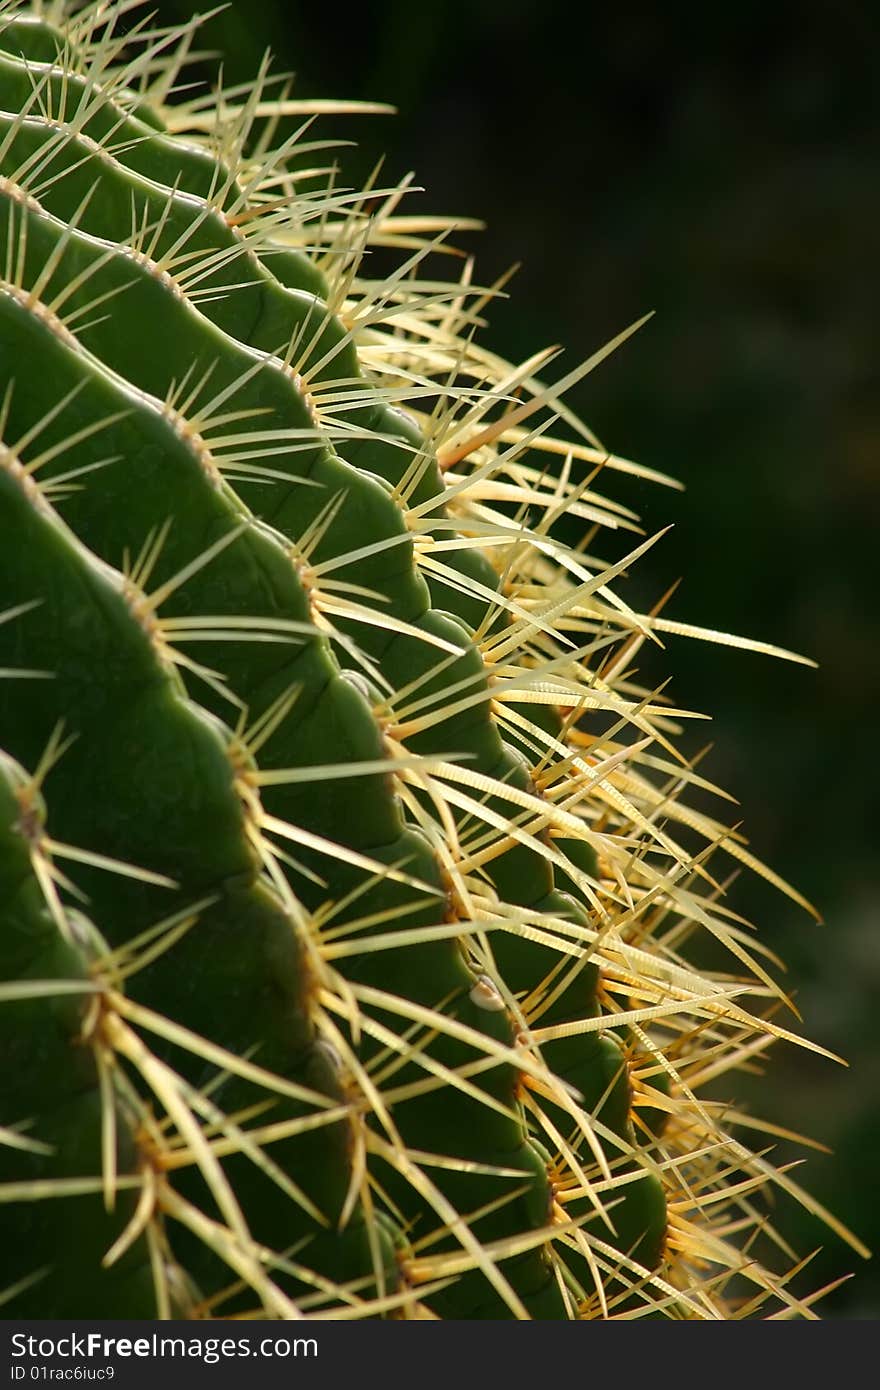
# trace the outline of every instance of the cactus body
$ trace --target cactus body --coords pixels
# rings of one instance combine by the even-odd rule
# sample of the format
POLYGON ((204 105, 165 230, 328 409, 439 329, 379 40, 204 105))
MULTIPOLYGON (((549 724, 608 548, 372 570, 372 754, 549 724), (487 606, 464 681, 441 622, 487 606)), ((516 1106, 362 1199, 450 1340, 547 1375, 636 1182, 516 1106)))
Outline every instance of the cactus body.
POLYGON ((763 1015, 777 989, 728 910, 714 901, 714 877, 665 825, 678 823, 760 870, 737 837, 664 784, 697 780, 672 743, 676 713, 638 690, 627 673, 636 650, 664 620, 632 612, 612 591, 619 570, 555 539, 555 515, 625 530, 635 521, 574 473, 595 463, 635 470, 596 447, 533 368, 511 369, 470 341, 469 283, 441 288, 418 277, 429 243, 380 286, 363 277, 362 251, 390 233, 395 192, 378 215, 297 173, 303 135, 274 147, 258 118, 261 84, 240 109, 225 104, 208 136, 197 108, 165 104, 176 60, 166 34, 120 35, 117 9, 32 14, 13 5, 0 16, 0 971, 0 1039, 15 1063, 0 1084, 0 1207, 7 1313, 46 1316, 278 1315, 476 1317, 727 1316, 724 1287, 734 1270, 754 1285, 745 1308, 802 1307, 728 1232, 756 1224, 755 1188, 792 1182, 736 1139, 693 1087, 786 1030, 763 1015), (735 963, 717 976, 691 970, 677 943, 697 927, 714 935, 735 963), (547 416, 575 425, 573 441, 558 441, 547 416))

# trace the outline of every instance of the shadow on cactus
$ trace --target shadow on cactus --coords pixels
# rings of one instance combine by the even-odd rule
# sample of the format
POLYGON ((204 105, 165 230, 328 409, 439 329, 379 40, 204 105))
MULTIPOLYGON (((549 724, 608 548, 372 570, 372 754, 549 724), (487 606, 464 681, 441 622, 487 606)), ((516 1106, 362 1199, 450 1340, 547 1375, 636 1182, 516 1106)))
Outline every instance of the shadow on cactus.
POLYGON ((478 287, 451 241, 454 223, 401 212, 406 187, 341 188, 312 114, 262 70, 249 90, 173 99, 197 24, 159 30, 121 6, 0 6, 0 1050, 0 1286, 5 1316, 541 1318, 814 1316, 787 1248, 766 1268, 752 1246, 769 1232, 764 1189, 791 1193, 864 1253, 768 1156, 778 1129, 700 1092, 781 1040, 813 1047, 783 1026, 772 958, 723 896, 726 855, 800 898, 749 854, 741 834, 688 805, 689 792, 713 790, 675 743, 690 715, 637 683, 637 653, 667 632, 775 650, 630 608, 612 586, 648 546, 633 515, 604 494, 618 471, 668 481, 604 451, 562 399, 627 333, 549 385, 553 351, 513 367, 479 345, 483 312, 502 287, 478 287), (727 966, 709 974, 687 960, 693 935, 713 937, 727 966), (594 551, 609 530, 629 538, 629 552, 612 564, 594 551), (584 543, 572 549, 556 534, 563 515, 582 524, 584 543))

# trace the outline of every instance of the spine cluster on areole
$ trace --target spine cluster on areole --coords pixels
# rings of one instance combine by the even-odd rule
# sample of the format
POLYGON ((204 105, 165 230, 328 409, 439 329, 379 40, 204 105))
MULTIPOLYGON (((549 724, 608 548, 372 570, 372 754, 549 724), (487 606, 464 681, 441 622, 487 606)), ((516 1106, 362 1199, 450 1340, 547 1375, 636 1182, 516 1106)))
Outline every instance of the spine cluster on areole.
POLYGON ((810 1305, 747 1250, 765 1184, 804 1194, 731 1131, 739 1115, 698 1097, 698 1087, 791 1034, 769 1017, 782 995, 707 864, 720 848, 780 884, 721 822, 686 805, 688 785, 708 786, 674 744, 686 714, 636 685, 632 662, 658 631, 701 632, 628 607, 611 586, 651 541, 610 564, 558 539, 558 518, 573 515, 595 531, 636 532, 636 518, 598 491, 599 476, 644 468, 604 453, 561 399, 622 337, 548 388, 546 353, 516 369, 480 347, 472 333, 493 291, 424 277, 424 263, 447 246, 446 226, 397 214, 403 189, 338 190, 305 123, 281 139, 278 122, 304 113, 262 73, 247 93, 221 93, 212 127, 205 99, 168 104, 196 25, 122 30, 120 5, 38 14, 12 3, 0 18, 0 978, 0 1189, 6 1311, 13 1316, 171 1316, 722 1317, 771 1309, 808 1316, 810 1305), (709 975, 689 966, 683 948, 694 929, 709 931, 734 959, 732 969, 709 975), (404 247, 400 268, 377 282, 366 278, 368 246, 404 247), (735 1273, 752 1286, 735 1310, 725 1295, 735 1273), (674 827, 702 836, 706 849, 688 851, 674 827))

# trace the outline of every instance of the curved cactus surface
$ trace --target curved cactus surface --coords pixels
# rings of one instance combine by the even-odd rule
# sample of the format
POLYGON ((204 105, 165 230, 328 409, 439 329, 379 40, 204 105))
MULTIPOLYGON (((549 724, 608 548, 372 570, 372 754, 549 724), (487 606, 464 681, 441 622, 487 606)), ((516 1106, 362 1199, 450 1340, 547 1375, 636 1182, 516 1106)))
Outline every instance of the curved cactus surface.
POLYGON ((452 226, 398 212, 405 188, 339 189, 302 109, 262 71, 249 92, 170 102, 196 23, 171 31, 132 22, 128 4, 33 12, 14 3, 0 9, 0 1036, 0 1230, 4 1308, 14 1315, 546 1318, 808 1314, 811 1304, 750 1249, 767 1185, 811 1200, 739 1137, 738 1122, 770 1130, 697 1092, 789 1032, 774 1016, 782 995, 760 949, 723 896, 714 854, 734 856, 796 898, 721 821, 688 805, 691 787, 713 790, 675 744, 688 713, 637 686, 634 659, 659 633, 716 636, 627 606, 613 584, 647 546, 632 514, 598 487, 615 470, 656 476, 603 450, 562 399, 624 336, 549 385, 550 353, 514 368, 480 346, 474 331, 493 292, 435 270, 452 226), (687 941, 696 931, 714 939, 720 964, 709 974, 688 964, 687 941), (372 280, 368 252, 398 248, 398 267, 372 280), (580 520, 587 540, 573 549, 557 536, 562 515, 580 520), (612 561, 592 553, 593 536, 627 540, 612 561))

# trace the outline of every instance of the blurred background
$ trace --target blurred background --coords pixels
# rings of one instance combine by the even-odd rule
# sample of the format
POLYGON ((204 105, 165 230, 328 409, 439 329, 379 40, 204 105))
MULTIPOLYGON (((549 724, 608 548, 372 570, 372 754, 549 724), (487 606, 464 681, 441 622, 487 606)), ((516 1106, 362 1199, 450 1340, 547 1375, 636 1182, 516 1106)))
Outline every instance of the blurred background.
MULTIPOLYGON (((556 342, 567 347, 560 374, 650 309, 656 317, 573 393, 572 401, 606 446, 683 480, 684 494, 612 477, 605 486, 640 512, 649 533, 673 521, 673 531, 639 563, 625 594, 634 604, 651 604, 675 578, 685 577, 666 615, 760 638, 814 657, 819 671, 675 637, 642 674, 657 681, 672 671, 675 701, 711 715, 714 746, 702 770, 738 797, 752 848, 818 906, 824 926, 749 874, 736 883, 732 900, 787 963, 807 1035, 848 1059, 848 1070, 783 1045, 771 1051, 767 1077, 738 1080, 738 1098, 780 1124, 803 1129, 835 1150, 833 1158, 812 1153, 795 1176, 875 1249, 880 1249, 880 888, 870 807, 877 800, 877 711, 880 686, 877 609, 880 506, 880 411, 876 351, 880 313, 877 230, 880 207, 880 14, 872 2, 642 5, 473 0, 468 4, 370 0, 342 24, 338 9, 298 0, 236 1, 203 31, 207 45, 223 51, 226 81, 249 79, 267 45, 281 70, 296 72, 295 96, 341 96, 392 102, 399 115, 332 122, 324 128, 361 143, 342 166, 350 186, 385 152, 384 180, 413 171, 428 193, 414 196, 409 208, 482 218, 487 231, 456 241, 477 252, 477 277, 485 284, 520 260, 509 301, 496 304, 485 341, 511 359, 556 342)), ((826 1317, 880 1317, 880 1264, 863 1262, 811 1217, 783 1202, 775 1217, 800 1254, 822 1246, 809 1271, 810 1287, 853 1273, 821 1306, 826 1317)), ((185 0, 161 0, 161 18, 190 17, 199 7, 185 0)), ((780 1143, 776 1161, 796 1155, 780 1143)))

